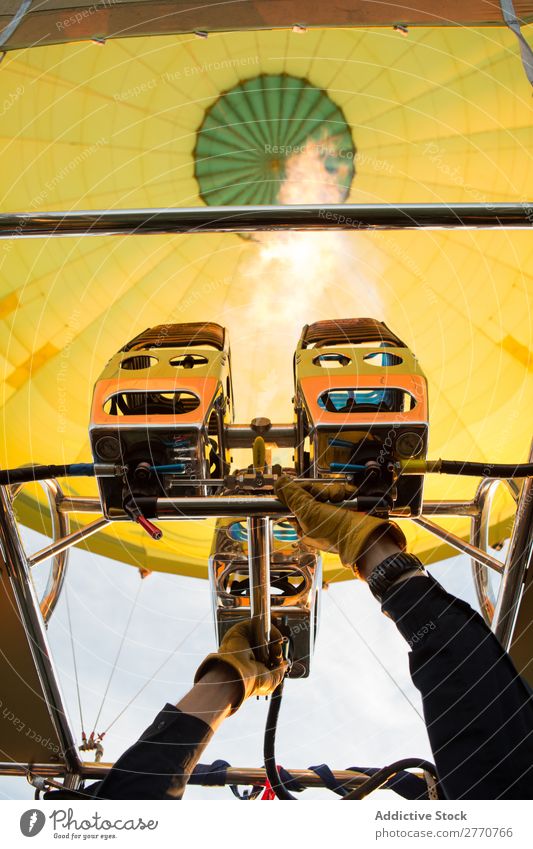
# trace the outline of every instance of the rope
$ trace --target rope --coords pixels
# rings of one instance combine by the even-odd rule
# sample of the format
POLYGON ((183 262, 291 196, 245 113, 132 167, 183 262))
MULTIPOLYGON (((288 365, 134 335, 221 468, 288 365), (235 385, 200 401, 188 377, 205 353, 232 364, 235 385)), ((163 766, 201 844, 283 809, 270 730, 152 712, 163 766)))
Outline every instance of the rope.
POLYGON ((98 712, 92 729, 91 734, 94 734, 99 719, 103 709, 104 705, 118 662, 131 622, 135 610, 138 602, 140 591, 143 583, 140 579, 133 601, 130 611, 115 659, 109 675, 107 683, 98 712))
POLYGON ((68 588, 68 584, 65 582, 65 596, 70 639, 74 670, 78 705, 79 711, 82 736, 84 733, 84 725, 81 701, 77 664, 74 644, 70 606, 68 588))
POLYGON ((139 690, 129 701, 108 726, 102 734, 103 737, 109 730, 113 726, 129 707, 147 687, 166 664, 175 654, 187 640, 205 621, 209 613, 206 613, 194 626, 176 646, 170 655, 165 658, 165 659, 155 671, 152 675, 139 690))
POLYGON ((374 651, 366 640, 336 601, 331 593, 327 595, 356 634, 358 638, 366 647, 378 663, 389 678, 398 689, 405 699, 413 709, 421 720, 424 722, 423 717, 415 705, 404 691, 399 683, 388 670, 379 657, 374 651))
POLYGON ((504 21, 508 28, 514 33, 518 40, 523 67, 528 80, 533 86, 533 51, 521 31, 521 22, 516 14, 512 0, 500 0, 500 5, 504 21))
POLYGON ((0 46, 3 46, 15 32, 32 3, 32 0, 23 0, 20 6, 10 22, 0 31, 0 46))

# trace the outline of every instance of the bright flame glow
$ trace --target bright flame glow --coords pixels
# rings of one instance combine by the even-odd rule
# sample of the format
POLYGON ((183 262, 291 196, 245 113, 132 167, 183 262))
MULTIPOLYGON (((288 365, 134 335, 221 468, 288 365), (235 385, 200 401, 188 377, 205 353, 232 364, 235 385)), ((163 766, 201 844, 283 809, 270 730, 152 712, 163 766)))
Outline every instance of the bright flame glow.
MULTIPOLYGON (((287 409, 292 393, 291 356, 303 325, 322 319, 342 318, 368 315, 381 319, 384 311, 375 283, 371 282, 356 253, 358 238, 346 231, 326 231, 321 233, 305 232, 257 233, 254 240, 260 244, 242 268, 249 298, 244 314, 245 324, 235 329, 233 348, 239 360, 239 368, 248 365, 247 385, 255 390, 236 394, 245 408, 237 411, 245 419, 255 415, 275 416, 275 410, 287 409), (248 339, 259 334, 264 342, 265 359, 259 363, 252 363, 246 351, 248 339), (287 364, 283 372, 274 374, 268 364, 282 358, 269 358, 268 352, 277 348, 287 354, 287 364)), ((286 176, 279 195, 279 202, 285 204, 313 203, 318 204, 333 204, 343 202, 342 171, 348 165, 335 159, 337 170, 332 170, 327 141, 310 139, 303 151, 291 156, 286 163, 286 176)))

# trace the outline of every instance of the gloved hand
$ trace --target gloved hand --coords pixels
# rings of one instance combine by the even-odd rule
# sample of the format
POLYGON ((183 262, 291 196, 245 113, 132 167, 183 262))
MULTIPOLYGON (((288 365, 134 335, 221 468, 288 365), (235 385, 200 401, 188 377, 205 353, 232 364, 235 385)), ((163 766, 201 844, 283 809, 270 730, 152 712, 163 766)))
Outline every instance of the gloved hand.
MULTIPOLYGON (((316 501, 338 503, 350 499, 357 493, 357 488, 342 481, 330 483, 311 481, 301 481, 295 485, 309 493, 316 501)), ((294 483, 287 475, 282 479, 286 482, 294 483)), ((277 483, 281 482, 279 478, 277 483)))
POLYGON ((341 508, 331 503, 324 503, 330 490, 329 500, 339 502, 347 499, 355 492, 354 488, 342 483, 332 485, 316 483, 296 483, 286 476, 282 476, 276 481, 275 488, 276 495, 294 514, 299 530, 304 542, 312 547, 338 554, 343 565, 353 568, 358 578, 357 560, 366 550, 371 540, 383 534, 389 534, 397 545, 404 551, 406 544, 405 535, 396 524, 363 513, 341 508))
POLYGON ((230 715, 236 712, 245 700, 251 696, 270 695, 282 681, 288 665, 282 654, 282 634, 272 625, 269 650, 271 669, 256 660, 253 650, 253 632, 251 620, 247 620, 233 626, 225 635, 217 652, 208 655, 197 670, 194 681, 195 685, 216 663, 222 663, 231 667, 236 673, 235 677, 242 685, 242 694, 230 715))

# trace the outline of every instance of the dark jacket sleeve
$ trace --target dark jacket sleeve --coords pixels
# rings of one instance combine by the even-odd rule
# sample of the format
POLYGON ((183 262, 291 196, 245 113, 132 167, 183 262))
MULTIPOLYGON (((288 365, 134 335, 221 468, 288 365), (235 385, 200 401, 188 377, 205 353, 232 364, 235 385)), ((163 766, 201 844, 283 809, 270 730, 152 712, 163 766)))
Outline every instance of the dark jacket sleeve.
POLYGON ((448 593, 431 576, 411 578, 390 588, 383 600, 382 609, 392 618, 411 648, 409 657, 411 677, 422 696, 425 720, 441 786, 447 799, 533 799, 533 701, 529 687, 516 670, 510 657, 480 616, 465 602, 448 593))
POLYGON ((200 719, 181 712, 174 706, 167 703, 151 724, 134 744, 122 754, 106 777, 96 789, 95 798, 112 799, 181 799, 189 777, 199 758, 212 736, 212 729, 200 719))

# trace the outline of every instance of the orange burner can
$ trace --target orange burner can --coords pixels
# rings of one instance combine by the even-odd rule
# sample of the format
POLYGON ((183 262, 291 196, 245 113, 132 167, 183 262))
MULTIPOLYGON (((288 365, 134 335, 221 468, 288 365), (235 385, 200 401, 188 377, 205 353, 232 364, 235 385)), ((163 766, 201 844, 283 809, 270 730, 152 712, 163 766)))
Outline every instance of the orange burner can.
POLYGON ((124 467, 124 477, 98 478, 104 514, 109 518, 128 518, 122 509, 125 495, 145 499, 190 495, 206 495, 214 492, 208 480, 222 478, 229 470, 229 453, 226 445, 225 426, 233 420, 233 399, 230 350, 225 329, 216 323, 162 324, 145 330, 125 345, 108 363, 95 385, 89 431, 94 461, 100 463, 115 463, 124 467), (186 486, 189 480, 204 482, 186 486))
POLYGON ((385 324, 371 317, 333 321, 321 321, 304 327, 294 356, 295 412, 297 435, 296 465, 298 474, 305 477, 346 478, 358 488, 359 494, 382 498, 383 510, 403 515, 420 515, 422 501, 423 475, 401 477, 397 472, 398 461, 410 458, 424 459, 427 453, 428 431, 428 404, 427 381, 413 353, 385 324))

